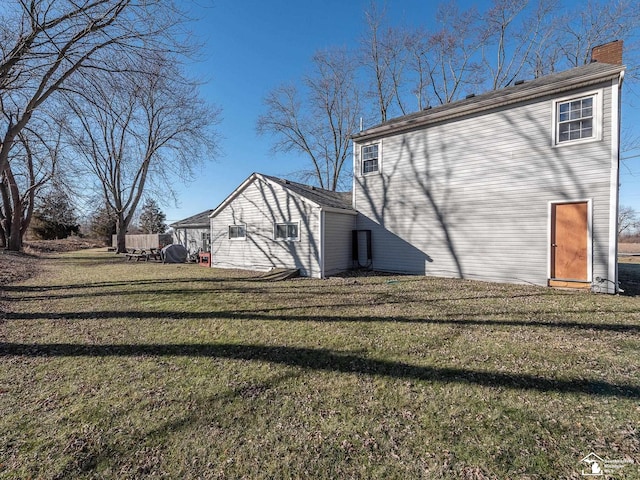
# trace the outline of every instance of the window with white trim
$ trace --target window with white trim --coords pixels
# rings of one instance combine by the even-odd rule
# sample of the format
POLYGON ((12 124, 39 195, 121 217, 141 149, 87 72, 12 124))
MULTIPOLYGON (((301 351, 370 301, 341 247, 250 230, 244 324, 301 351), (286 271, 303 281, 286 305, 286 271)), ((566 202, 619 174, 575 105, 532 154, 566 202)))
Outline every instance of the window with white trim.
POLYGON ((241 224, 228 225, 229 230, 228 231, 229 239, 234 240, 244 240, 246 237, 246 225, 241 224))
POLYGON ((375 144, 367 145, 361 147, 362 169, 362 174, 365 175, 370 173, 374 173, 379 171, 379 144, 375 144))
POLYGON ((202 232, 201 237, 202 244, 202 248, 204 252, 210 252, 211 250, 211 242, 210 233, 208 232, 202 232))
POLYGON ((299 222, 284 222, 282 223, 276 223, 274 227, 274 236, 276 240, 299 240, 299 222))
POLYGON ((599 123, 601 120, 599 116, 599 98, 597 92, 584 96, 558 100, 554 102, 554 145, 560 145, 583 141, 595 140, 599 139, 600 132, 599 123))

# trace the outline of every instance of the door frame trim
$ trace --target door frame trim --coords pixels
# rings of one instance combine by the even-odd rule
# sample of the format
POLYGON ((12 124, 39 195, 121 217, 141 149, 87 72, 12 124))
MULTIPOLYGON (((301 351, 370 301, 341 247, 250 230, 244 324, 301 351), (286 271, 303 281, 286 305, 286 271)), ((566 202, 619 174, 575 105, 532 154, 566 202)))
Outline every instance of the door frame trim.
MULTIPOLYGON (((551 276, 552 268, 552 232, 553 206, 556 205, 580 203, 587 203, 587 277, 586 282, 593 283, 593 224, 592 219, 593 215, 592 202, 592 198, 581 198, 579 199, 571 199, 553 200, 548 202, 547 235, 547 275, 548 283, 555 280, 570 281, 572 279, 556 279, 551 276)), ((585 280, 578 280, 574 280, 579 283, 585 283, 585 280)))

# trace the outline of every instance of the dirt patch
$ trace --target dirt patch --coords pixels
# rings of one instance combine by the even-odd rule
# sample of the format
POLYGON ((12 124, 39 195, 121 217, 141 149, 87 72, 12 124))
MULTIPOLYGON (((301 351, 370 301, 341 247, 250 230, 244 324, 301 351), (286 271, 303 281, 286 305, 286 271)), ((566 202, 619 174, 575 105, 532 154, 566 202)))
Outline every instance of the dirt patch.
POLYGON ((32 255, 19 252, 11 252, 0 250, 0 286, 28 279, 37 272, 37 266, 38 258, 32 255))
POLYGON ((84 249, 104 247, 104 245, 90 239, 85 239, 77 237, 71 237, 61 240, 37 240, 25 242, 24 249, 25 253, 37 255, 43 255, 53 253, 76 251, 84 249))
POLYGON ((76 237, 71 237, 63 240, 48 240, 28 241, 24 243, 24 252, 13 252, 4 250, 0 250, 0 287, 7 284, 25 280, 35 275, 38 271, 38 263, 40 258, 54 253, 74 251, 102 246, 94 241, 83 239, 76 237))

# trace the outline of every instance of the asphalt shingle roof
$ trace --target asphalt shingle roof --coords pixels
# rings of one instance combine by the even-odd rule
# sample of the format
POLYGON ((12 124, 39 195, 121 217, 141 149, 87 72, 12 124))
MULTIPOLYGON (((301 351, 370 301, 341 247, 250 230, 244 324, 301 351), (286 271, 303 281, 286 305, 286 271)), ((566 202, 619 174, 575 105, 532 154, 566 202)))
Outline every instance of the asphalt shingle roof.
POLYGON ((262 176, 286 188, 295 193, 308 199, 322 207, 328 207, 349 210, 353 210, 352 205, 352 196, 351 192, 338 192, 322 189, 318 187, 311 186, 263 174, 262 176))
POLYGON ((170 227, 175 228, 198 227, 209 227, 209 216, 213 211, 213 209, 210 209, 194 215, 187 218, 171 224, 170 227))

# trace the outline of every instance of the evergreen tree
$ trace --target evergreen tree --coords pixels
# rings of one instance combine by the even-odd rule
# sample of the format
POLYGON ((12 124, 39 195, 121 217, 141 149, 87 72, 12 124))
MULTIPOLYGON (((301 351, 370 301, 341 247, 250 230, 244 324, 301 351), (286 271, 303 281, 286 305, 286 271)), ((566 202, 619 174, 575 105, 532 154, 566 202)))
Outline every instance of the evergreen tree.
POLYGON ((166 216, 160 209, 155 200, 151 199, 146 199, 143 205, 140 217, 140 227, 143 233, 164 233, 168 228, 165 222, 166 216))
POLYGON ((78 234, 79 228, 74 208, 68 193, 58 186, 54 186, 50 192, 43 196, 34 210, 32 225, 32 231, 37 237, 45 240, 66 238, 73 234, 78 234))
POLYGON ((89 224, 89 231, 91 236, 102 241, 107 245, 112 245, 112 237, 116 232, 116 215, 105 206, 102 206, 95 211, 91 217, 89 224))

